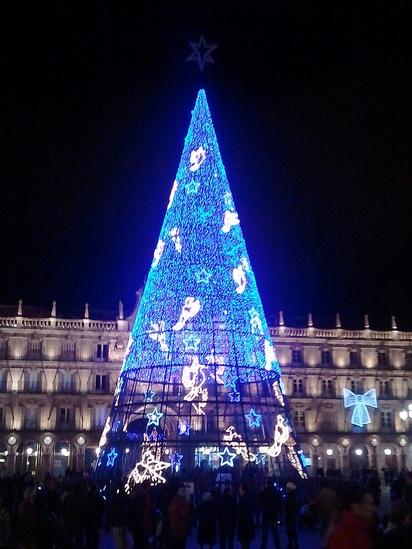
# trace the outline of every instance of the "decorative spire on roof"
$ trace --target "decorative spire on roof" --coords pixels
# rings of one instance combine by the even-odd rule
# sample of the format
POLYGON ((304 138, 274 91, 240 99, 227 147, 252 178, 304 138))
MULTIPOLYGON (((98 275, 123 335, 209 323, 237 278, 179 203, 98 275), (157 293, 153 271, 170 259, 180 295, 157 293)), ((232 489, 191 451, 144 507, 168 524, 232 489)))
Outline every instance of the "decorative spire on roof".
POLYGON ((341 323, 340 314, 338 313, 336 313, 336 328, 340 329, 342 327, 341 323))
POLYGON ((370 329, 369 319, 368 314, 365 314, 364 317, 364 329, 370 329))
POLYGON ((396 318, 393 314, 391 317, 391 326, 392 330, 397 330, 397 327, 396 318))
POLYGON ((284 321, 284 317, 282 309, 280 312, 279 310, 279 326, 284 326, 285 322, 284 321))
POLYGON ((84 316, 85 319, 89 319, 89 304, 87 303, 85 303, 84 316))
POLYGON ((124 309, 122 301, 119 301, 118 308, 119 315, 118 313, 119 320, 123 320, 124 318, 124 309))
POLYGON ((22 299, 19 299, 18 304, 17 316, 22 316, 22 306, 23 302, 22 299))
POLYGON ((313 322, 312 313, 309 313, 308 316, 308 327, 313 327, 313 322))
POLYGON ((51 316, 53 318, 57 317, 56 316, 56 301, 53 301, 52 305, 51 316))

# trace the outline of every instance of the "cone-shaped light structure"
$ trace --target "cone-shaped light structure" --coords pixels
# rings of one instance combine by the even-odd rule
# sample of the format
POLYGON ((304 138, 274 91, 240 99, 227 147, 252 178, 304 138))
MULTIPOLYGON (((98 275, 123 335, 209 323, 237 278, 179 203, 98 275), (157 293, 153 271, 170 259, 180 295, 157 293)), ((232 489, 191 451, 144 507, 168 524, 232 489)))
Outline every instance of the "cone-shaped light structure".
POLYGON ((100 441, 99 468, 122 466, 128 472, 134 468, 129 483, 150 479, 153 483, 161 482, 163 472, 171 472, 181 465, 189 469, 202 464, 209 467, 229 466, 241 469, 247 463, 262 464, 266 467, 277 467, 274 460, 283 452, 300 474, 305 475, 289 416, 286 398, 283 392, 279 368, 233 198, 222 161, 204 90, 199 90, 176 177, 173 184, 165 216, 117 385, 110 415, 100 441), (133 445, 133 450, 125 454, 124 449, 133 445))

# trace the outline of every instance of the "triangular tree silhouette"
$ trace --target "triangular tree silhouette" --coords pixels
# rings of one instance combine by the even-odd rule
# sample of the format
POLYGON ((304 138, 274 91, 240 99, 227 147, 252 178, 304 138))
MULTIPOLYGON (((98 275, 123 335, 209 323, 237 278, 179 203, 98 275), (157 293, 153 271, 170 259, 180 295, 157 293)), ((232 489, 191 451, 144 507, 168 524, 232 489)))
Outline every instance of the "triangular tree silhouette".
POLYGON ((248 463, 258 465, 270 472, 290 462, 302 477, 306 476, 290 418, 279 367, 221 156, 204 90, 199 90, 176 178, 173 184, 166 213, 115 391, 112 407, 100 441, 99 469, 121 468, 123 473, 130 473, 128 487, 149 478, 153 484, 164 481, 163 471, 170 472, 182 466, 190 470, 196 466, 241 468, 248 463))

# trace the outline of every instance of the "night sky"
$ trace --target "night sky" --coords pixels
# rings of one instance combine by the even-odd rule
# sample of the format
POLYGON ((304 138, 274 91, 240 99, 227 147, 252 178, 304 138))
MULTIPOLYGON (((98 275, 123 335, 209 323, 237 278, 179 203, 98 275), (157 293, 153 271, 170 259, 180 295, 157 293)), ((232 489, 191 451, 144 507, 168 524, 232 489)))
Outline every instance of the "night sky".
POLYGON ((412 279, 411 242, 411 37, 407 2, 381 8, 377 2, 363 8, 313 7, 314 3, 266 3, 272 11, 227 1, 223 10, 210 2, 170 2, 136 3, 135 8, 75 7, 68 3, 2 15, 1 81, 0 216, 0 304, 16 303, 20 297, 27 304, 47 306, 56 298, 59 312, 80 312, 88 300, 92 315, 101 310, 115 310, 121 298, 129 312, 148 271, 180 157, 198 88, 205 87, 217 136, 264 306, 269 318, 283 308, 287 323, 301 323, 310 310, 317 325, 333 325, 335 312, 340 311, 344 328, 362 326, 362 314, 369 313, 372 328, 390 328, 390 314, 396 314, 399 329, 412 329, 411 283, 412 279), (197 41, 202 33, 208 42, 220 44, 202 75, 195 64, 184 61, 191 52, 188 41, 197 41))

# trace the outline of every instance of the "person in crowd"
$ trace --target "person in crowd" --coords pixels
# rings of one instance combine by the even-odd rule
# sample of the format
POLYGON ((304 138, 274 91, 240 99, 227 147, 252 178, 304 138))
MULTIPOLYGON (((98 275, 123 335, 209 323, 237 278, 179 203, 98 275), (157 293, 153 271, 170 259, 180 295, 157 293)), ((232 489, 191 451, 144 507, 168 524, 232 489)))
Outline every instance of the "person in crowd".
POLYGON ((242 549, 250 549, 252 540, 254 539, 255 530, 254 525, 254 510, 249 495, 247 486, 245 484, 241 484, 239 490, 238 519, 238 536, 240 543, 242 549))
POLYGON ((9 546, 11 531, 11 521, 10 510, 7 498, 3 496, 4 497, 0 497, 0 549, 7 549, 9 546))
POLYGON ((412 472, 409 471, 404 473, 404 482, 403 499, 408 507, 410 512, 412 513, 412 472))
POLYGON ((285 518, 285 523, 288 540, 288 549, 298 549, 297 523, 299 514, 299 505, 297 487, 293 482, 288 482, 286 485, 286 495, 284 504, 285 518))
POLYGON ((35 490, 33 487, 27 487, 24 492, 24 498, 17 511, 16 535, 17 547, 19 549, 36 549, 39 547, 37 537, 37 532, 38 518, 34 504, 35 490))
POLYGON ((280 549, 279 527, 281 511, 281 496, 279 490, 276 489, 272 480, 268 480, 266 486, 261 493, 259 499, 259 505, 261 510, 262 528, 261 549, 266 549, 268 541, 269 530, 271 530, 273 539, 274 546, 276 549, 280 549))
POLYGON ((218 517, 219 539, 219 545, 220 549, 233 549, 236 524, 237 510, 237 505, 235 497, 233 496, 230 484, 224 485, 223 493, 218 502, 218 517))
POLYGON ((108 507, 107 518, 108 524, 111 529, 115 543, 116 549, 127 549, 127 533, 128 511, 128 499, 125 493, 123 484, 119 482, 118 484, 113 487, 113 493, 110 499, 108 507))
POLYGON ((181 486, 178 490, 177 494, 171 501, 168 508, 169 545, 170 549, 185 549, 190 529, 190 506, 186 498, 186 490, 185 486, 181 486))
POLYGON ((206 492, 203 496, 203 502, 199 505, 197 514, 198 526, 198 543, 201 549, 205 547, 212 549, 216 543, 217 539, 217 516, 215 503, 212 499, 212 495, 210 492, 206 492))
POLYGON ((98 549, 99 545, 100 531, 103 516, 104 508, 102 499, 94 483, 90 481, 87 486, 87 490, 85 498, 85 517, 84 515, 86 545, 87 549, 98 549))
POLYGON ((328 529, 335 522, 339 508, 339 500, 335 491, 330 488, 328 480, 324 479, 321 484, 321 487, 315 499, 315 507, 318 515, 322 542, 324 542, 328 529))
POLYGON ((372 537, 371 533, 375 511, 373 495, 358 485, 353 485, 348 488, 343 498, 343 509, 327 541, 327 549, 372 549, 372 537))

